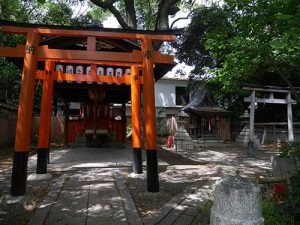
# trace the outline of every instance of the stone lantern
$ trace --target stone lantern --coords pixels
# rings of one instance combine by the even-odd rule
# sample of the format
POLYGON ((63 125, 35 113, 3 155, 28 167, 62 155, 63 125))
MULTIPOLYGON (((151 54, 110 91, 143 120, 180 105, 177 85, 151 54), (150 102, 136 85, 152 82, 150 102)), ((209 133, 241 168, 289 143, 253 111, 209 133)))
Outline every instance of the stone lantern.
POLYGON ((248 128, 249 130, 249 123, 250 115, 248 111, 249 110, 245 110, 243 114, 239 117, 241 120, 241 124, 244 128, 248 128))
POLYGON ((191 138, 187 132, 185 128, 186 123, 186 118, 188 118, 190 116, 187 114, 182 110, 181 109, 180 113, 175 116, 177 119, 178 128, 174 136, 175 146, 175 150, 193 150, 193 142, 191 138))
POLYGON ((180 128, 185 129, 185 125, 187 124, 186 119, 187 118, 189 118, 189 115, 182 110, 179 111, 181 112, 174 117, 178 118, 177 123, 179 130, 180 128))
MULTIPOLYGON (((248 145, 250 133, 250 127, 249 129, 250 121, 249 123, 250 118, 250 114, 249 114, 248 110, 245 110, 243 114, 240 117, 241 121, 242 119, 241 124, 243 128, 241 132, 239 134, 235 141, 239 144, 245 147, 249 146, 248 145)), ((256 135, 254 135, 254 145, 257 149, 260 145, 260 141, 256 135)))

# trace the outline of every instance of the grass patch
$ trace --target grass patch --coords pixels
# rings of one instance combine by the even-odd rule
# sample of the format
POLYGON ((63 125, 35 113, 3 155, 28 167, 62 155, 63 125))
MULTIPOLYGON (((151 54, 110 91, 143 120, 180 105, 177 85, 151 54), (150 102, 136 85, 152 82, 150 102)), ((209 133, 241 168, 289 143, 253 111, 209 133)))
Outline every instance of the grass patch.
POLYGON ((273 202, 267 199, 263 199, 262 202, 262 213, 265 220, 265 225, 294 225, 295 223, 293 215, 287 214, 289 213, 284 212, 277 207, 273 202))

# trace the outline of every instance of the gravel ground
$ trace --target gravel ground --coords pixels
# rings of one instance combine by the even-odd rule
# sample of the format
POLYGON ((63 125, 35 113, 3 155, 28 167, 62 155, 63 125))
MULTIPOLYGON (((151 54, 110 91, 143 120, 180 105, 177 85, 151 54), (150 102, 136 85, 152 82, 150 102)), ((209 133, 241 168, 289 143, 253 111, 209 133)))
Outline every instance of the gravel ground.
MULTIPOLYGON (((146 174, 140 175, 135 175, 131 173, 131 168, 121 169, 124 178, 133 200, 142 218, 146 218, 150 216, 173 198, 181 193, 190 186, 210 177, 209 185, 204 185, 197 190, 198 196, 204 196, 199 205, 199 211, 203 212, 203 224, 207 224, 209 213, 209 206, 213 197, 213 183, 223 175, 228 174, 233 174, 238 169, 242 176, 253 177, 255 172, 263 172, 270 167, 270 156, 278 153, 271 150, 257 151, 255 159, 249 159, 245 157, 245 149, 233 145, 229 145, 225 147, 207 147, 204 149, 199 149, 192 151, 180 151, 176 153, 171 150, 159 149, 158 154, 159 159, 167 163, 159 167, 160 189, 160 193, 148 193, 146 190, 146 174), (221 169, 220 176, 211 176, 215 173, 221 169)), ((20 225, 27 224, 37 208, 50 189, 52 184, 56 181, 61 174, 56 172, 51 172, 52 178, 48 180, 32 181, 28 181, 27 193, 26 197, 13 198, 9 196, 10 179, 11 173, 11 157, 5 156, 0 158, 0 224, 20 225)), ((35 172, 29 171, 28 174, 35 172)))
POLYGON ((12 197, 9 195, 11 175, 11 170, 7 170, 1 173, 0 180, 0 224, 11 225, 20 225, 27 224, 32 216, 33 216, 35 211, 39 206, 51 188, 52 184, 56 182, 56 181, 61 174, 52 172, 51 175, 51 179, 45 180, 27 180, 27 193, 25 196, 17 197, 12 197))
MULTIPOLYGON (((211 178, 209 186, 203 187, 199 186, 199 194, 204 196, 199 205, 199 210, 206 212, 203 214, 209 216, 207 202, 213 201, 213 189, 215 181, 226 175, 234 175, 238 169, 241 176, 247 177, 253 179, 255 176, 255 172, 265 173, 267 169, 270 169, 270 157, 277 154, 279 151, 269 149, 257 151, 254 159, 250 159, 246 157, 246 149, 233 144, 215 147, 211 146, 204 149, 198 149, 191 151, 181 151, 175 152, 171 149, 168 149, 164 147, 158 150, 158 156, 160 160, 167 162, 169 166, 159 166, 160 188, 160 193, 146 193, 146 175, 134 175, 127 171, 123 173, 127 185, 133 200, 140 214, 143 219, 149 217, 157 210, 172 199, 175 196, 183 192, 186 188, 202 179, 209 174, 213 174, 219 172, 218 176, 211 178)), ((203 219, 203 224, 207 224, 209 217, 203 219)))

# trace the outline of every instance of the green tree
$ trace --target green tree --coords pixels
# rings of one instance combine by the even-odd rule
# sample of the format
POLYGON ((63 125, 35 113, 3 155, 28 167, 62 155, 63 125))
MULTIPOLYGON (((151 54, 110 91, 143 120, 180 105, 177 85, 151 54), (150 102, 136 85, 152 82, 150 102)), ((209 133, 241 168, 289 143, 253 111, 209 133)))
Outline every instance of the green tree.
MULTIPOLYGON (((271 1, 267 0, 225 0, 222 7, 215 5, 211 7, 202 7, 197 10, 190 25, 174 47, 178 48, 177 56, 180 60, 185 62, 190 65, 196 65, 192 75, 200 76, 212 74, 213 78, 208 79, 209 85, 219 87, 218 92, 229 93, 232 98, 240 93, 240 82, 247 82, 257 83, 263 75, 274 76, 279 75, 286 84, 292 88, 296 81, 299 80, 300 66, 300 26, 300 2, 296 0, 275 0, 271 1)), ((294 95, 300 104, 300 99, 295 90, 294 95)))

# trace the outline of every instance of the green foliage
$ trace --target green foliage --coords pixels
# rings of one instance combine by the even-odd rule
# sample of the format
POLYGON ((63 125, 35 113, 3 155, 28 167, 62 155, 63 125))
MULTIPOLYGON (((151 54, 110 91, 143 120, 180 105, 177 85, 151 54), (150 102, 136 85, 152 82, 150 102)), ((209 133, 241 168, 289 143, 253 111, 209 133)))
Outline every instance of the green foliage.
POLYGON ((262 75, 274 76, 279 74, 289 79, 294 83, 296 79, 299 83, 300 67, 300 41, 300 2, 296 0, 272 0, 274 1, 264 0, 257 1, 251 0, 225 0, 223 6, 213 5, 210 7, 201 7, 195 12, 190 25, 179 39, 175 46, 178 50, 177 57, 182 61, 190 65, 194 65, 195 69, 192 72, 194 77, 199 77, 206 80, 209 84, 214 95, 218 96, 221 103, 228 107, 238 99, 236 97, 242 94, 240 86, 241 83, 256 83, 260 82, 262 75))
POLYGON ((157 135, 160 137, 164 137, 164 138, 168 137, 170 133, 169 132, 167 125, 166 120, 162 115, 165 111, 164 107, 163 109, 162 107, 158 112, 158 118, 157 116, 156 121, 157 135))
MULTIPOLYGON (((288 198, 289 202, 293 204, 293 205, 298 204, 300 204, 300 170, 298 167, 297 173, 292 176, 290 180, 291 182, 290 189, 288 194, 288 198)), ((293 159, 296 167, 296 169, 298 165, 297 162, 300 158, 300 143, 298 142, 294 143, 293 143, 283 146, 280 150, 280 157, 287 157, 293 159)))
POLYGON ((280 157, 284 157, 299 158, 300 160, 300 143, 298 142, 294 142, 296 143, 292 143, 284 146, 280 149, 281 154, 280 152, 280 157))
POLYGON ((0 58, 0 101, 9 101, 16 104, 18 102, 20 85, 19 80, 20 82, 20 70, 16 65, 11 62, 10 62, 5 58, 0 58))
POLYGON ((263 199, 262 202, 262 213, 265 220, 264 223, 266 225, 293 225, 294 223, 294 217, 291 215, 284 212, 280 211, 274 203, 267 199, 263 199))
POLYGON ((291 189, 289 193, 289 201, 294 205, 298 205, 299 208, 300 200, 300 170, 298 169, 297 173, 293 176, 291 178, 291 189))

